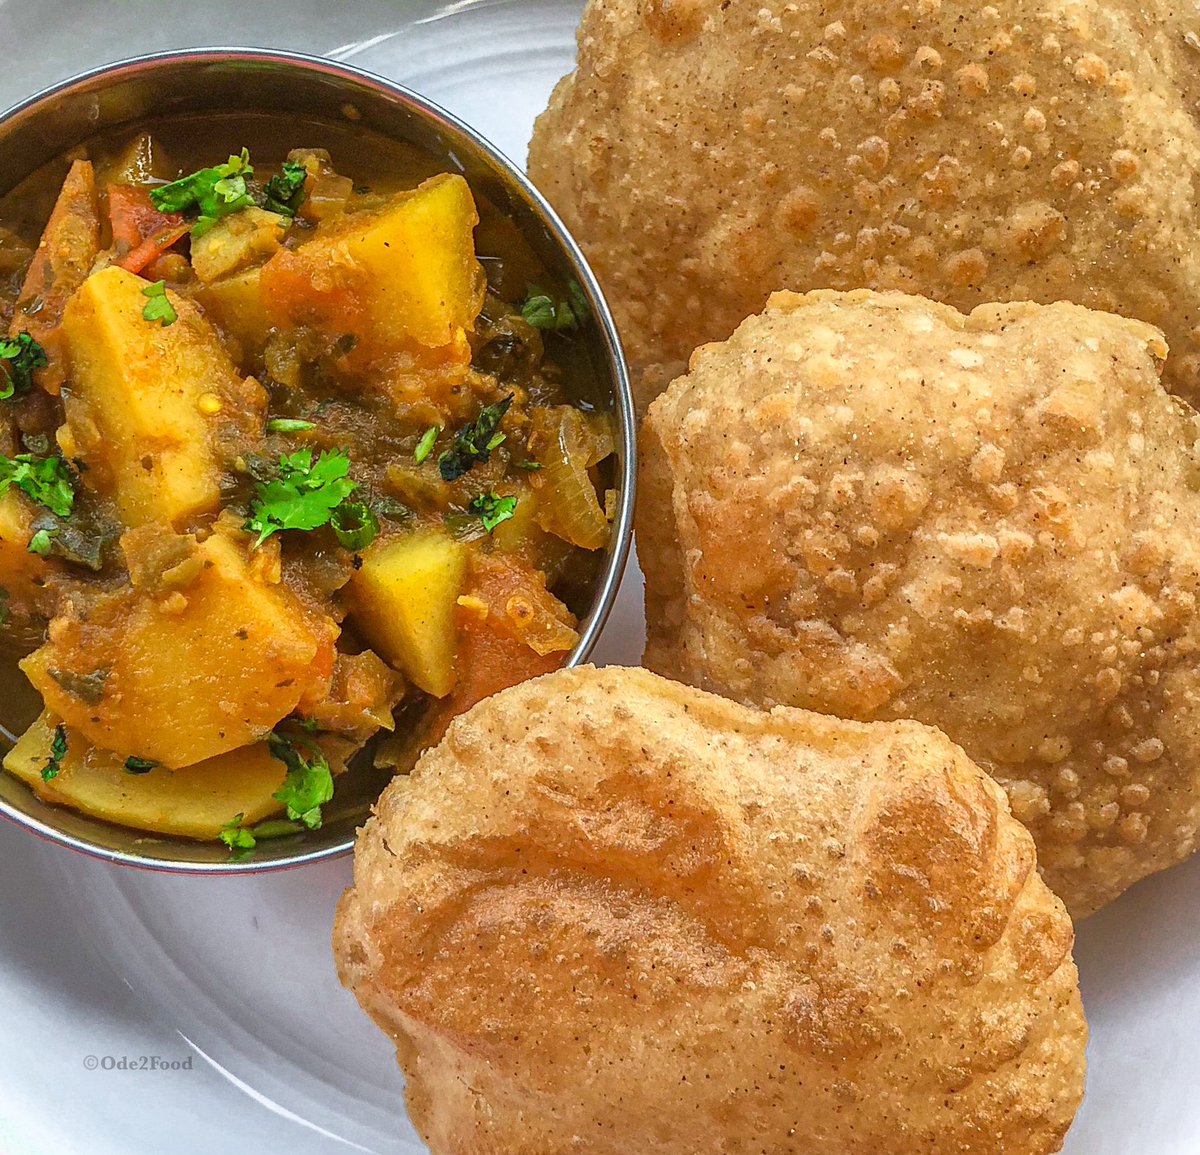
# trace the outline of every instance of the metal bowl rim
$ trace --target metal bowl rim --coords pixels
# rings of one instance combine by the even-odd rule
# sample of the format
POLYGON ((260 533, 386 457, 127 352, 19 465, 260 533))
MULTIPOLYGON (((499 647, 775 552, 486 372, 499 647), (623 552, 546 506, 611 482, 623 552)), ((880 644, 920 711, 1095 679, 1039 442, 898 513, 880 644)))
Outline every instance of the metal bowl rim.
MULTIPOLYGON (((636 418, 627 368, 615 322, 597 280, 578 245, 550 204, 516 164, 467 123, 399 82, 362 68, 303 52, 257 47, 213 46, 161 51, 133 56, 83 71, 46 87, 0 111, 0 137, 9 122, 55 98, 102 79, 118 79, 140 70, 178 63, 266 62, 334 76, 407 104, 420 115, 457 133, 505 174, 544 221, 579 278, 600 331, 614 390, 619 439, 619 508, 613 527, 614 537, 599 593, 583 624, 579 641, 565 664, 569 668, 586 662, 615 603, 631 547, 636 489, 636 418)), ((0 797, 0 816, 53 843, 107 862, 164 873, 198 875, 249 875, 291 869, 345 856, 353 850, 354 836, 338 844, 264 862, 194 862, 166 860, 98 845, 30 816, 0 797)))

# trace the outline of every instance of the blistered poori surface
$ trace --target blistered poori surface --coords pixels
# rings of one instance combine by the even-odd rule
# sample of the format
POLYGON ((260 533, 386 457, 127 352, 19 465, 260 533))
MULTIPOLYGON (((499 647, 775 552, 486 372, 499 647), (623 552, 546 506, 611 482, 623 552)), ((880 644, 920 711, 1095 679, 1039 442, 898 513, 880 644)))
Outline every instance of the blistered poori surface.
POLYGON ((986 301, 1067 300, 1148 320, 1165 330, 1172 351, 1165 379, 1184 396, 1200 397, 1200 270, 1195 173, 1200 162, 1200 47, 1193 14, 1171 0, 998 0, 847 0, 834 5, 800 0, 589 0, 579 31, 578 69, 560 83, 536 128, 529 171, 580 240, 608 292, 635 369, 648 369, 644 401, 675 375, 698 343, 725 338, 777 288, 895 289, 926 295, 966 310, 986 301))
POLYGON ((1068 305, 987 305, 967 316, 916 297, 859 293, 778 294, 726 342, 697 350, 690 371, 653 404, 644 431, 638 548, 647 577, 648 666, 743 701, 797 705, 860 719, 911 717, 941 728, 1007 789, 1015 814, 1035 835, 1044 876, 1077 917, 1093 910, 1144 876, 1191 853, 1200 816, 1200 686, 1196 600, 1200 587, 1200 425, 1194 411, 1163 391, 1159 381, 1164 342, 1149 326, 1068 305))
POLYGON ((862 725, 783 708, 768 715, 637 670, 583 668, 550 675, 492 697, 453 723, 444 742, 384 793, 356 848, 355 885, 340 905, 334 941, 343 980, 398 1046, 412 1118, 435 1155, 474 1152, 510 1155, 751 1152, 1015 1155, 1056 1151, 1082 1095, 1084 1034, 1068 916, 1035 873, 1033 842, 1009 814, 1003 793, 940 733, 911 722, 862 725))

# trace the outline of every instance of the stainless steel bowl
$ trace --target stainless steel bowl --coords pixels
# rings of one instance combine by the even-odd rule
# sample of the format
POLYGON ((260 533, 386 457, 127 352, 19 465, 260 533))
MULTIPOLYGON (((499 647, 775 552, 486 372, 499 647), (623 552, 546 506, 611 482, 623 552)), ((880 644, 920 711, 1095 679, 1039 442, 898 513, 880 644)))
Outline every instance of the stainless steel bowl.
MULTIPOLYGON (((417 146, 446 170, 463 173, 484 213, 490 209, 511 220, 552 277, 579 282, 591 308, 591 319, 579 336, 588 370, 573 380, 579 398, 614 415, 618 430, 616 479, 619 506, 605 566, 596 581, 570 665, 586 661, 614 601, 630 545, 635 484, 635 418, 617 331, 593 274, 561 222, 521 172, 476 132, 427 100, 392 81, 321 58, 270 50, 216 48, 147 55, 87 72, 34 95, 0 115, 0 196, 42 165, 101 132, 150 119, 235 112, 279 113, 366 129, 417 146)), ((231 861, 224 846, 145 834, 41 802, 24 783, 0 771, 0 814, 50 841, 111 861, 160 870, 213 874, 242 873, 287 868, 345 854, 385 777, 364 773, 343 782, 320 830, 306 834, 300 842, 263 843, 251 861, 231 861)), ((32 698, 0 693, 0 728, 7 740, 28 722, 32 698)))

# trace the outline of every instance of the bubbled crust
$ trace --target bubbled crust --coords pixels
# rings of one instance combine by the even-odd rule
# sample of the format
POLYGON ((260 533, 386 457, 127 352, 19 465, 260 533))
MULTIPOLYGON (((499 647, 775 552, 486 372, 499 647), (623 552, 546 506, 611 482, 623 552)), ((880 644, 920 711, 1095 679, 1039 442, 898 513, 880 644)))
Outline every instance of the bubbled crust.
POLYGON ((1200 687, 1196 601, 1200 586, 1200 423, 1192 410, 1163 391, 1157 376, 1165 352, 1160 333, 1142 324, 1064 304, 984 306, 967 316, 916 297, 824 292, 777 295, 726 342, 697 350, 690 371, 653 404, 644 427, 638 550, 647 578, 647 666, 747 702, 791 704, 858 719, 911 717, 941 728, 1007 789, 1014 813, 1034 834, 1043 875, 1077 918, 1192 852, 1200 811, 1200 687))
POLYGON ((841 0, 589 0, 579 29, 577 70, 560 82, 534 132, 529 172, 579 239, 607 291, 634 367, 647 370, 644 401, 673 376, 698 344, 724 338, 776 288, 894 289, 923 294, 966 310, 986 301, 1066 300, 1143 319, 1164 329, 1171 345, 1168 385, 1191 399, 1200 398, 1200 264, 1198 208, 1200 46, 1195 11, 1175 0, 841 0))
POLYGON ((765 714, 637 670, 583 668, 553 673, 489 698, 453 723, 444 742, 386 790, 357 844, 354 885, 339 906, 334 937, 342 980, 398 1046, 412 1119, 435 1155, 674 1155, 918 1155, 1020 1155, 1057 1151, 1083 1092, 1085 1034, 1068 915, 1035 874, 1033 845, 994 784, 940 733, 911 722, 863 725, 784 708, 765 714))

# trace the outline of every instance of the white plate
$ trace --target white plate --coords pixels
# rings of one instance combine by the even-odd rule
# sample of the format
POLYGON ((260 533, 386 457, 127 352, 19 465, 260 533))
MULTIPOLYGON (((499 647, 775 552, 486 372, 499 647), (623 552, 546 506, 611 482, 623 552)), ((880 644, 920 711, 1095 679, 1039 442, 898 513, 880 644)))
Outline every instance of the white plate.
MULTIPOLYGON (((400 1077, 390 1047, 336 982, 328 944, 333 905, 351 875, 347 860, 265 878, 219 880, 171 877, 106 866, 46 845, 15 827, 0 823, 0 1151, 5 1155, 122 1155, 167 1151, 177 1155, 246 1150, 308 1155, 360 1151, 389 1155, 423 1151, 403 1113, 400 1077), (154 1062, 187 1064, 179 1069, 144 1069, 154 1062)), ((194 45, 257 44, 329 54, 406 82, 472 123, 512 158, 523 159, 531 125, 556 79, 571 67, 577 0, 466 0, 448 5, 390 0, 291 0, 287 5, 224 0, 0 1, 0 105, 83 68, 135 53, 194 45)), ((1200 862, 1143 884, 1080 928, 1077 950, 1093 1034, 1087 1100, 1065 1149, 1071 1155, 1196 1155, 1200 1150, 1200 1104, 1194 1073, 1200 1065, 1200 967, 1194 928, 1200 920, 1200 862)), ((636 663, 641 641, 640 576, 633 568, 596 657, 609 662, 636 663)))

